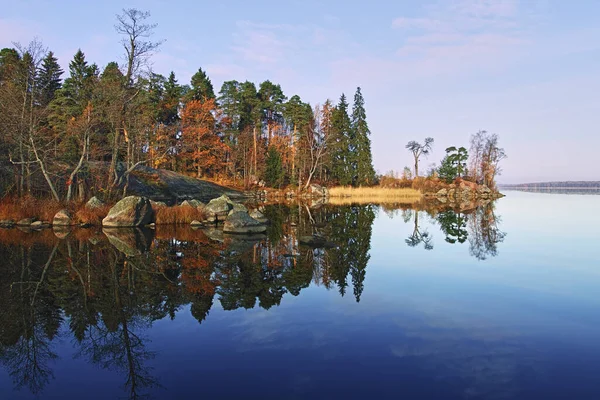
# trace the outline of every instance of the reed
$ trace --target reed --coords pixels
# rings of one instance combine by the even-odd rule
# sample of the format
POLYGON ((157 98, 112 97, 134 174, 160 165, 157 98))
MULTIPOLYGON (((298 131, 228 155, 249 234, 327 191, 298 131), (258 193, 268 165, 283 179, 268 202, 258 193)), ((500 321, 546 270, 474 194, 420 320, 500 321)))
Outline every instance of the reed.
POLYGON ((38 199, 31 197, 25 197, 23 198, 4 198, 0 203, 0 220, 9 220, 18 221, 24 218, 35 218, 44 221, 51 221, 56 213, 65 206, 55 200, 47 199, 38 199))
POLYGON ((330 204, 349 204, 372 203, 408 203, 417 202, 422 199, 422 193, 418 190, 410 188, 395 188, 373 187, 334 187, 329 189, 330 199, 330 204))
POLYGON ((203 212, 191 206, 176 206, 172 207, 158 207, 155 209, 156 217, 156 225, 175 224, 189 224, 195 220, 201 221, 205 218, 203 212))

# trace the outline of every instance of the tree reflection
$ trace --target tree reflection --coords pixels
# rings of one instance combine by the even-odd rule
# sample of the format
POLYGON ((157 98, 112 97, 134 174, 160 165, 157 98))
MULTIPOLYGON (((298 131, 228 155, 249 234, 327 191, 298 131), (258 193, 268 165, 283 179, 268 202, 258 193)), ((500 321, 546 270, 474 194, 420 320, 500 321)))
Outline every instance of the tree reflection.
POLYGON ((469 232, 469 248, 470 254, 480 260, 484 260, 490 257, 495 257, 498 253, 497 244, 502 242, 507 234, 499 229, 500 218, 495 215, 495 208, 492 202, 477 208, 470 216, 468 224, 469 232))
POLYGON ((440 224, 442 232, 445 234, 445 241, 452 244, 457 243, 463 243, 467 240, 468 234, 466 227, 467 225, 467 216, 462 213, 458 213, 451 210, 447 210, 439 213, 437 216, 437 220, 440 224))
MULTIPOLYGON (((174 319, 188 304, 192 315, 199 323, 206 323, 216 301, 226 310, 260 308, 268 309, 280 305, 287 295, 297 296, 312 283, 345 296, 350 290, 357 302, 361 301, 370 253, 375 206, 310 207, 303 205, 291 206, 265 206, 263 212, 272 221, 267 235, 255 237, 226 236, 221 233, 183 228, 157 227, 156 231, 130 230, 95 231, 85 230, 55 236, 50 230, 35 235, 15 233, 4 237, 0 230, 0 256, 5 261, 0 267, 0 299, 3 309, 0 315, 0 359, 13 379, 15 388, 25 387, 38 395, 53 378, 52 363, 58 356, 54 349, 54 341, 61 327, 69 331, 78 356, 99 367, 119 373, 129 398, 139 398, 160 385, 150 366, 155 355, 145 334, 155 321, 168 317, 174 319), (315 234, 325 236, 332 247, 314 248, 299 244, 298 237, 315 234)), ((428 211, 439 223, 448 243, 462 243, 468 240, 471 253, 480 260, 497 254, 497 245, 505 236, 499 229, 493 206, 487 205, 470 212, 428 211)), ((405 242, 412 247, 423 245, 427 251, 433 248, 432 236, 421 226, 423 210, 410 210, 401 208, 405 222, 413 221, 413 232, 405 242)))
POLYGON ((422 230, 419 224, 419 215, 420 211, 416 210, 406 210, 404 215, 409 217, 405 217, 405 222, 408 222, 410 220, 410 216, 414 216, 414 226, 412 234, 405 240, 406 244, 411 247, 417 247, 422 243, 425 250, 433 250, 433 239, 427 230, 422 230))

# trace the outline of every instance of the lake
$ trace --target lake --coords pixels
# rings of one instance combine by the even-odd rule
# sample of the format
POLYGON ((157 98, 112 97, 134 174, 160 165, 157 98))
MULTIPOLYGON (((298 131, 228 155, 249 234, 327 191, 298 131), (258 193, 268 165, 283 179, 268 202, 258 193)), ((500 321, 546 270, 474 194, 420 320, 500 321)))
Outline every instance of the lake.
POLYGON ((510 192, 502 199, 467 212, 402 205, 318 207, 271 205, 264 209, 271 222, 267 236, 225 237, 219 229, 199 230, 183 227, 175 229, 100 231, 93 230, 24 232, 16 229, 0 231, 0 392, 2 399, 59 398, 111 399, 147 397, 161 399, 203 398, 320 399, 354 398, 401 399, 600 399, 600 223, 599 196, 510 192), (324 235, 331 244, 323 249, 298 245, 298 237, 316 232, 324 235))

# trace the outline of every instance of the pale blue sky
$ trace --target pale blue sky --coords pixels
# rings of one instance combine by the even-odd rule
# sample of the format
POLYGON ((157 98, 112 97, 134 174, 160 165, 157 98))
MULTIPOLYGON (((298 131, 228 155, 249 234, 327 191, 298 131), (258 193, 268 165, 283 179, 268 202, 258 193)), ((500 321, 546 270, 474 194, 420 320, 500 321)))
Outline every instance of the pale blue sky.
POLYGON ((441 159, 447 146, 468 144, 470 134, 482 128, 499 134, 509 158, 504 162, 501 183, 549 180, 600 179, 598 156, 600 145, 600 1, 524 0, 353 1, 120 1, 85 2, 81 1, 1 0, 0 47, 9 47, 14 40, 26 44, 36 35, 57 55, 64 68, 79 47, 86 53, 88 60, 102 66, 112 60, 122 61, 118 35, 113 30, 115 15, 124 7, 134 7, 151 11, 153 21, 159 23, 155 38, 167 40, 153 59, 153 70, 166 75, 173 69, 182 84, 200 67, 207 70, 217 91, 225 79, 280 82, 288 98, 295 93, 313 104, 330 98, 336 101, 343 90, 351 99, 356 86, 361 86, 365 95, 376 169, 381 172, 412 165, 409 153, 403 148, 407 141, 432 136, 436 140, 433 154, 422 162, 422 169, 441 159))

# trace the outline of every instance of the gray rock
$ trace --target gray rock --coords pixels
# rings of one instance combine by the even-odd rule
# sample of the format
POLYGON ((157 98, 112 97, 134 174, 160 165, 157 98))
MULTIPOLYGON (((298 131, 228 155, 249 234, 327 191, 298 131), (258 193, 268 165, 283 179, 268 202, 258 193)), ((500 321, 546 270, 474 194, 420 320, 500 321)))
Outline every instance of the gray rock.
POLYGON ((247 208, 242 204, 236 203, 231 203, 233 204, 233 208, 230 211, 228 215, 231 215, 232 213, 239 212, 248 212, 247 208))
POLYGON ((41 229, 50 225, 48 224, 43 223, 45 222, 40 221, 35 221, 29 226, 33 229, 41 229))
POLYGON ((266 223, 269 221, 268 220, 264 215, 264 214, 257 209, 255 209, 249 212, 249 216, 258 221, 262 223, 266 223))
POLYGON ((195 208, 201 207, 201 208, 205 207, 205 204, 197 200, 193 199, 191 200, 186 200, 182 202, 180 206, 189 206, 195 208))
POLYGON ((223 195, 215 199, 213 199, 204 207, 204 211, 207 217, 207 221, 212 222, 218 221, 225 218, 233 208, 234 203, 225 195, 223 195))
POLYGON ((249 216, 247 212, 239 211, 229 215, 225 221, 223 229, 223 233, 238 233, 242 234, 257 233, 261 233, 266 231, 266 227, 265 225, 249 216))
POLYGON ((327 188, 316 184, 311 184, 308 189, 308 193, 313 197, 321 197, 325 198, 329 197, 329 192, 327 188))
POLYGON ((36 221, 34 218, 25 218, 19 221, 18 221, 16 225, 19 226, 30 226, 32 223, 36 221))
POLYGON ((74 224, 74 223, 71 212, 70 211, 66 209, 62 209, 56 213, 53 219, 52 225, 55 226, 70 226, 74 224))
POLYGON ((201 222, 197 220, 194 220, 189 224, 193 227, 197 227, 202 225, 202 222, 201 222))
POLYGON ((164 202, 160 201, 156 201, 150 200, 150 202, 151 206, 155 209, 163 207, 167 207, 167 204, 164 202))
POLYGON ((10 228, 14 227, 15 223, 13 220, 0 220, 0 228, 10 228))
POLYGON ((86 204, 86 207, 89 208, 100 208, 104 206, 105 204, 95 196, 91 197, 86 204))
POLYGON ((107 216, 102 220, 102 225, 106 227, 136 227, 148 225, 149 223, 153 222, 154 216, 154 212, 148 199, 144 197, 134 196, 128 196, 121 200, 112 207, 107 216))

